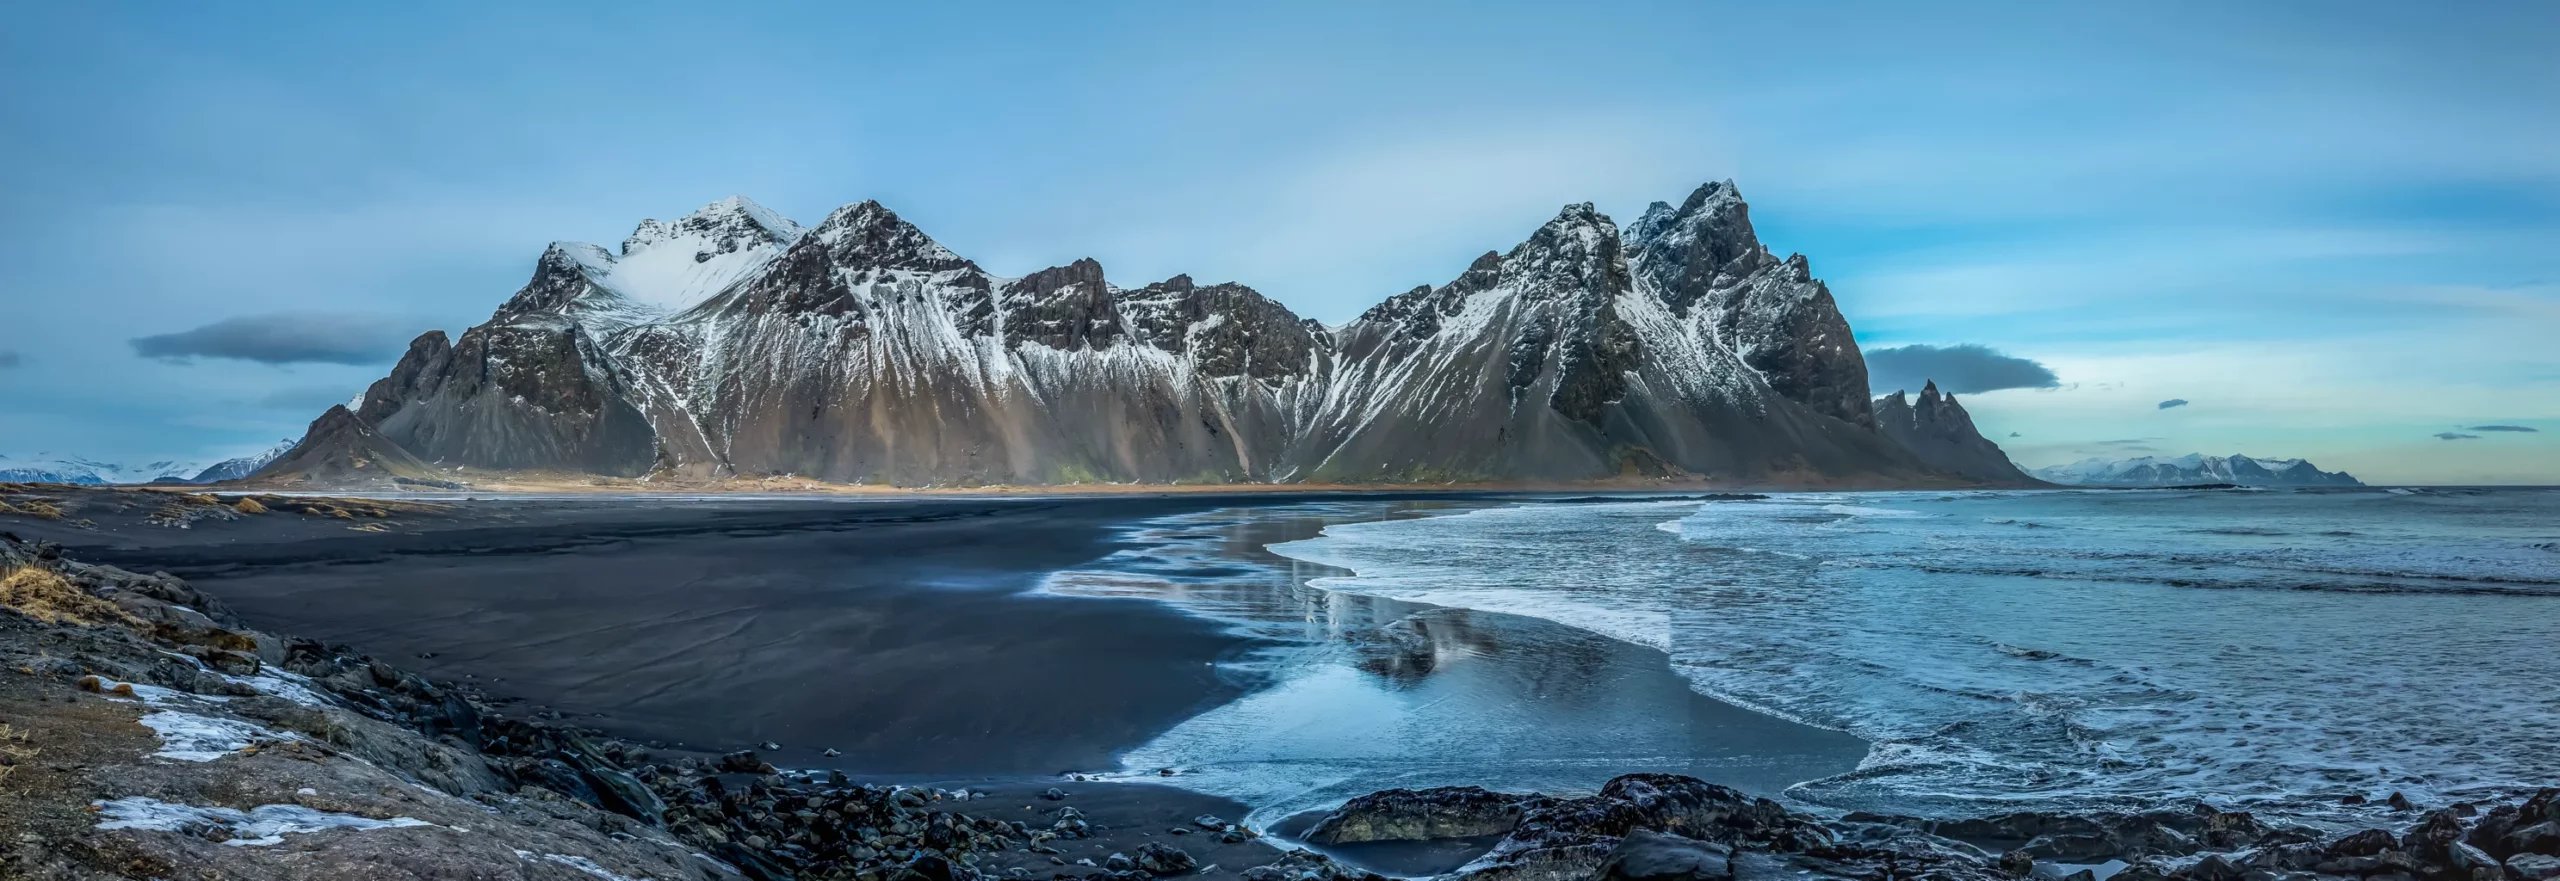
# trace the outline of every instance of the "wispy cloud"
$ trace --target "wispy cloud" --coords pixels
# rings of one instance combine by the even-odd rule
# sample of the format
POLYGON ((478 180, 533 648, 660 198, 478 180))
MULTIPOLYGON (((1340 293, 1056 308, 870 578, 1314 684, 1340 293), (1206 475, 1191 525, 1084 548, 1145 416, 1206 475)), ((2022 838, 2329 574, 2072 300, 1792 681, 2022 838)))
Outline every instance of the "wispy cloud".
POLYGON ((0 350, 0 368, 12 368, 20 366, 23 362, 23 356, 15 351, 7 350, 0 350))
POLYGON ((2452 441, 2450 440, 2479 439, 2480 435, 2454 432, 2440 432, 2433 435, 2436 439, 2452 441))
POLYGON ((2158 402, 2157 408, 2163 410, 2187 406, 2191 403, 2188 400, 2180 398, 2174 398, 2158 402))
POLYGON ((2053 371, 2035 360, 2011 356, 1977 343, 1942 346, 1920 344, 1871 350, 1865 354, 1871 390, 1880 393, 1918 388, 1933 381, 1945 392, 1968 394, 2006 389, 2059 387, 2061 381, 2053 371))
POLYGON ((415 328, 411 323, 383 315, 307 312, 287 312, 230 318, 182 332, 135 338, 129 341, 137 355, 182 363, 199 357, 243 360, 271 364, 318 363, 360 365, 388 363, 400 354, 404 342, 415 328))
POLYGON ((2467 430, 2471 431, 2488 432, 2536 433, 2540 430, 2532 427, 2517 425, 2494 424, 2469 426, 2467 430))

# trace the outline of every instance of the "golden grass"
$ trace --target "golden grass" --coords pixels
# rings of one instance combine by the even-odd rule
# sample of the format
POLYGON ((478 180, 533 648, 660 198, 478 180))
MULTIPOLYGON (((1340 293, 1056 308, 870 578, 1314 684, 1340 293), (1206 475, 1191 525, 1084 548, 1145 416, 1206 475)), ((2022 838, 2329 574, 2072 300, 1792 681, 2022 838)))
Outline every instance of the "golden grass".
POLYGON ((52 571, 35 567, 17 567, 0 574, 0 605, 47 623, 74 623, 86 625, 120 624, 140 627, 144 623, 107 600, 93 596, 52 571))
POLYGON ((267 513, 268 509, 254 498, 243 496, 233 506, 239 513, 253 515, 267 513))

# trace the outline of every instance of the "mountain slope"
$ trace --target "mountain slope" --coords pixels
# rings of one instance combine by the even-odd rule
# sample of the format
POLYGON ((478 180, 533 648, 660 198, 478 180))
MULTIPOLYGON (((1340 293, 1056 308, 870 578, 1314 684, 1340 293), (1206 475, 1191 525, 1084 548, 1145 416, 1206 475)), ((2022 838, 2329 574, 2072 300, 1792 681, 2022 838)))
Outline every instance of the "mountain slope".
POLYGON ((428 465, 613 475, 800 476, 839 482, 946 485, 1112 482, 1413 482, 1566 481, 1640 477, 1907 485, 1962 482, 1880 431, 1865 394, 1865 365, 1831 296, 1800 255, 1780 260, 1759 243, 1732 183, 1704 185, 1678 207, 1659 202, 1627 233, 1587 204, 1569 206, 1508 253, 1486 253, 1448 284, 1400 293, 1337 330, 1304 319, 1242 284, 1200 284, 1186 276, 1124 289, 1090 258, 1012 278, 991 274, 873 201, 843 207, 807 230, 735 198, 667 225, 644 221, 616 254, 588 244, 554 243, 524 288, 456 342, 430 331, 365 395, 353 416, 428 465))
POLYGON ((2345 472, 2324 472, 2303 459, 2263 459, 2240 455, 2213 457, 2190 454, 2176 458, 2142 457, 2119 460, 2092 458, 2068 465, 2051 466, 2034 470, 2035 477, 2058 484, 2093 486, 2169 486, 2225 483, 2252 486, 2362 486, 2362 482, 2345 472))
POLYGON ((270 462, 251 475, 252 479, 289 487, 392 489, 420 486, 451 486, 436 470, 393 443, 343 405, 332 406, 312 423, 303 441, 286 454, 270 462))

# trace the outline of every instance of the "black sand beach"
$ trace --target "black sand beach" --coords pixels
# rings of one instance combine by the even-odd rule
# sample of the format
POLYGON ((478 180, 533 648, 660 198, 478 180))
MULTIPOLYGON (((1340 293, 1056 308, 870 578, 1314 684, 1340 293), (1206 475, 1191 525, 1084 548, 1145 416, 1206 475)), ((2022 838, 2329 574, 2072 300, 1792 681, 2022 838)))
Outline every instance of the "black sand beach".
MULTIPOLYGON (((402 517, 388 532, 363 532, 333 523, 253 518, 185 530, 106 524, 96 531, 42 529, 84 559, 181 575, 262 626, 378 652, 432 678, 472 683, 518 712, 549 714, 629 740, 713 753, 774 743, 766 758, 783 767, 838 768, 864 778, 994 786, 1012 796, 1062 772, 1115 770, 1117 755, 1259 687, 1268 665, 1231 663, 1273 643, 1244 629, 1147 600, 1066 596, 1035 591, 1049 572, 1092 564, 1129 540, 1119 527, 1147 518, 1232 507, 1398 498, 1306 495, 990 499, 665 499, 478 500, 402 517)), ((1457 653, 1498 659, 1494 666, 1462 665, 1394 687, 1504 705, 1503 724, 1571 730, 1579 717, 1612 731, 1643 730, 1665 770, 1716 771, 1746 789, 1773 794, 1791 781, 1847 770, 1864 750, 1854 739, 1733 708, 1689 693, 1656 652, 1534 620, 1453 612, 1421 619, 1457 653)), ((1167 816, 1198 810, 1241 818, 1246 805, 1154 787, 1137 787, 1128 796, 1167 816)), ((1259 526, 1236 532, 1230 558, 1272 560, 1260 543, 1294 538, 1259 526)), ((1373 626, 1425 608, 1349 597, 1373 626)), ((1568 753, 1590 745, 1570 732, 1552 741, 1568 753)), ((1434 501, 1494 501, 1496 495, 1423 495, 1434 501)), ((1413 786, 1455 768, 1378 782, 1413 786)), ((1622 771, 1655 769, 1593 767, 1593 782, 1622 771)))

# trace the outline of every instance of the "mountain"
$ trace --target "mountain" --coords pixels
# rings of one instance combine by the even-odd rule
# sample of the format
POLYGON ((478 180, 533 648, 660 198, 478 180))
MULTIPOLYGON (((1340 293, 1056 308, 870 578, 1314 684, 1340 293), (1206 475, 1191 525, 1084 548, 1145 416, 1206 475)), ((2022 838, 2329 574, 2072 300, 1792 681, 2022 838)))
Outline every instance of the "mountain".
POLYGON ((2019 485, 2034 483, 2034 479, 2018 468, 1995 443, 1982 436, 1953 393, 1942 395, 1933 381, 1927 383, 1914 404, 1902 390, 1877 400, 1873 407, 1878 428, 1932 467, 1989 483, 2019 485))
POLYGON ((109 463, 76 456, 59 456, 49 453, 39 453, 31 456, 17 457, 0 454, 0 482, 57 483, 90 485, 137 484, 156 482, 188 482, 205 467, 200 461, 160 461, 136 464, 109 463))
POLYGON ((287 438, 274 446, 260 452, 219 462, 200 470, 188 482, 201 484, 240 479, 246 477, 286 454, 296 446, 297 442, 287 438))
POLYGON ((302 441, 284 455, 261 467, 253 476, 261 481, 288 487, 321 487, 337 489, 402 489, 420 487, 450 488, 457 485, 398 445, 383 438, 378 430, 342 405, 334 405, 313 422, 302 441))
POLYGON ((328 443, 362 446, 326 455, 380 461, 395 448, 427 467, 592 475, 769 476, 914 486, 1104 482, 1434 482, 1572 481, 1634 477, 1904 485, 2028 480, 2013 470, 1978 474, 1936 465, 1877 427, 1861 355, 1830 293, 1801 255, 1778 258, 1757 240, 1739 192, 1730 181, 1705 184, 1680 204, 1656 203, 1625 231, 1588 204, 1570 205, 1508 252, 1486 252, 1448 283, 1397 293, 1342 327, 1323 326, 1239 283, 1202 284, 1185 275, 1127 288, 1089 258, 1011 278, 989 273, 874 201, 843 207, 807 229, 739 197, 720 201, 669 224, 644 220, 618 251, 567 241, 547 247, 525 286, 458 340, 430 331, 347 414, 370 435, 329 417, 265 478, 328 443))
POLYGON ((2119 460, 2092 458, 2075 463, 2036 469, 2033 476, 2053 483, 2086 486, 2172 486, 2223 483, 2250 486, 2360 486, 2364 485, 2346 472, 2323 472, 2303 459, 2261 459, 2240 455, 2214 457, 2191 454, 2175 458, 2143 457, 2119 460))

